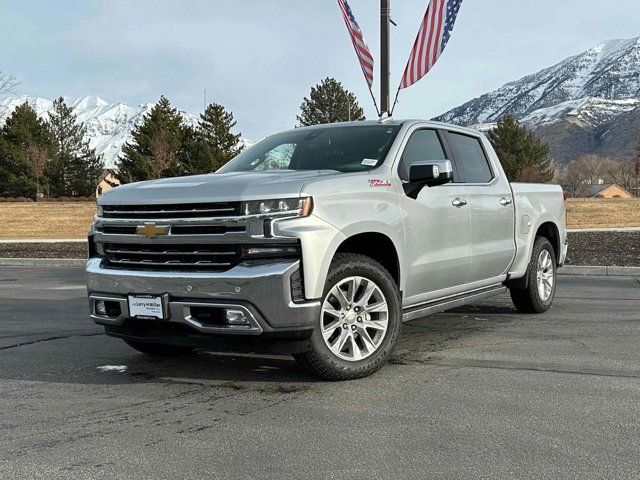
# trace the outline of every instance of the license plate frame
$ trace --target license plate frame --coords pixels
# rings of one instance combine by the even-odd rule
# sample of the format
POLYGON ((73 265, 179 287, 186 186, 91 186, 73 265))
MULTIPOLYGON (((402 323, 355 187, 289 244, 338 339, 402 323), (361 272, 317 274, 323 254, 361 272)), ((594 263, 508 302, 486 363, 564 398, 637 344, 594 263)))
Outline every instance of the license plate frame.
POLYGON ((127 298, 129 312, 129 316, 132 318, 142 320, 167 320, 167 315, 166 294, 129 294, 127 298))

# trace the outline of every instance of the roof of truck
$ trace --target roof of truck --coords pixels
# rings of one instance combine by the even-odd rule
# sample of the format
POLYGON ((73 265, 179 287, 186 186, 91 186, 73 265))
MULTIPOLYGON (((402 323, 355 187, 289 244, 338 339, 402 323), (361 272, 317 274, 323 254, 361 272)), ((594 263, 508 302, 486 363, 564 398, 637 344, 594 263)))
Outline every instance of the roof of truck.
POLYGON ((376 120, 353 121, 349 122, 340 122, 300 127, 295 130, 304 129, 331 128, 332 127, 357 126, 362 126, 389 125, 400 126, 406 123, 423 123, 436 128, 453 128, 457 130, 462 130, 477 135, 481 133, 479 130, 474 129, 457 125, 421 119, 398 119, 388 118, 382 121, 376 120))

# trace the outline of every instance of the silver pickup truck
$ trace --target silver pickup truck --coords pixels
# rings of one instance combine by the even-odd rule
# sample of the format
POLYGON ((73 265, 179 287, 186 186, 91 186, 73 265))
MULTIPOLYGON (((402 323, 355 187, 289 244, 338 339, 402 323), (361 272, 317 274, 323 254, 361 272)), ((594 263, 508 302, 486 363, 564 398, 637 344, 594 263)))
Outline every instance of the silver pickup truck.
POLYGON ((456 126, 416 120, 391 120, 314 126, 272 135, 246 150, 214 174, 147 181, 118 187, 101 196, 89 237, 88 290, 91 319, 104 326, 107 334, 122 339, 138 351, 154 355, 182 354, 196 348, 215 351, 289 353, 314 372, 328 379, 350 379, 369 375, 385 364, 398 340, 401 323, 509 290, 518 311, 540 313, 549 309, 555 297, 557 267, 566 259, 567 243, 563 194, 559 185, 510 184, 489 141, 478 132, 456 126))

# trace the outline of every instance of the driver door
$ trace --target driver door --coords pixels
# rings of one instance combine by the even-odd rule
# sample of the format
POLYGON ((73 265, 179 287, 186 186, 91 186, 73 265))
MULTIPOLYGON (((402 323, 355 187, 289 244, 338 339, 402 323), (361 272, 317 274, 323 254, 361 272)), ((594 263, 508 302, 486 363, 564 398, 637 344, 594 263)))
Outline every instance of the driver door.
MULTIPOLYGON (((422 188, 415 200, 402 193, 400 203, 403 214, 407 271, 405 298, 405 306, 424 302, 462 292, 467 282, 471 265, 470 230, 470 218, 469 209, 465 207, 468 200, 467 188, 462 184, 451 183, 446 185, 422 188)), ((408 182, 410 165, 415 162, 447 159, 440 132, 434 129, 418 129, 413 131, 404 149, 398 169, 398 174, 403 183, 408 182)))

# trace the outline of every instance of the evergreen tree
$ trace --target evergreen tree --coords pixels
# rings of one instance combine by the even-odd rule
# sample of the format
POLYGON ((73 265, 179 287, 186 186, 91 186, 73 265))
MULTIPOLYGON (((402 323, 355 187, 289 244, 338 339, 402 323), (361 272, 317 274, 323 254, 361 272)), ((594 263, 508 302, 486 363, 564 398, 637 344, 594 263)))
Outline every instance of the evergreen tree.
POLYGON ((89 147, 89 143, 86 139, 86 126, 78 123, 77 118, 70 107, 66 105, 62 97, 54 101, 53 110, 50 114, 48 124, 54 143, 54 152, 53 157, 45 169, 45 172, 51 195, 56 196, 90 196, 94 194, 97 182, 104 167, 103 159, 95 154, 95 150, 89 147))
POLYGON ((213 103, 206 108, 196 127, 186 127, 184 135, 184 151, 182 159, 186 174, 197 174, 210 173, 220 168, 240 152, 238 145, 240 138, 240 134, 233 134, 232 130, 236 124, 232 113, 227 111, 222 105, 213 103))
POLYGON ((553 179, 554 169, 549 154, 549 147, 538 139, 534 134, 521 125, 515 117, 509 114, 498 120, 496 128, 489 133, 489 138, 501 162, 509 181, 522 181, 549 182, 553 179))
POLYGON ((169 100, 163 96, 144 118, 142 122, 133 129, 131 142, 124 145, 121 156, 117 164, 117 177, 123 183, 180 175, 183 171, 179 159, 183 158, 185 154, 183 146, 185 134, 182 116, 178 110, 171 107, 169 100))
POLYGON ((314 87, 312 87, 309 98, 305 97, 300 107, 301 113, 297 118, 299 126, 306 126, 320 124, 325 124, 339 122, 344 122, 349 120, 358 121, 365 119, 363 110, 359 105, 356 96, 344 88, 340 82, 333 78, 326 78, 319 84, 314 87))
POLYGON ((38 149, 46 156, 50 156, 52 149, 51 135, 45 122, 37 117, 35 110, 29 104, 25 103, 16 108, 0 131, 0 195, 7 196, 16 196, 35 197, 38 189, 35 173, 30 166, 30 153, 38 149))

